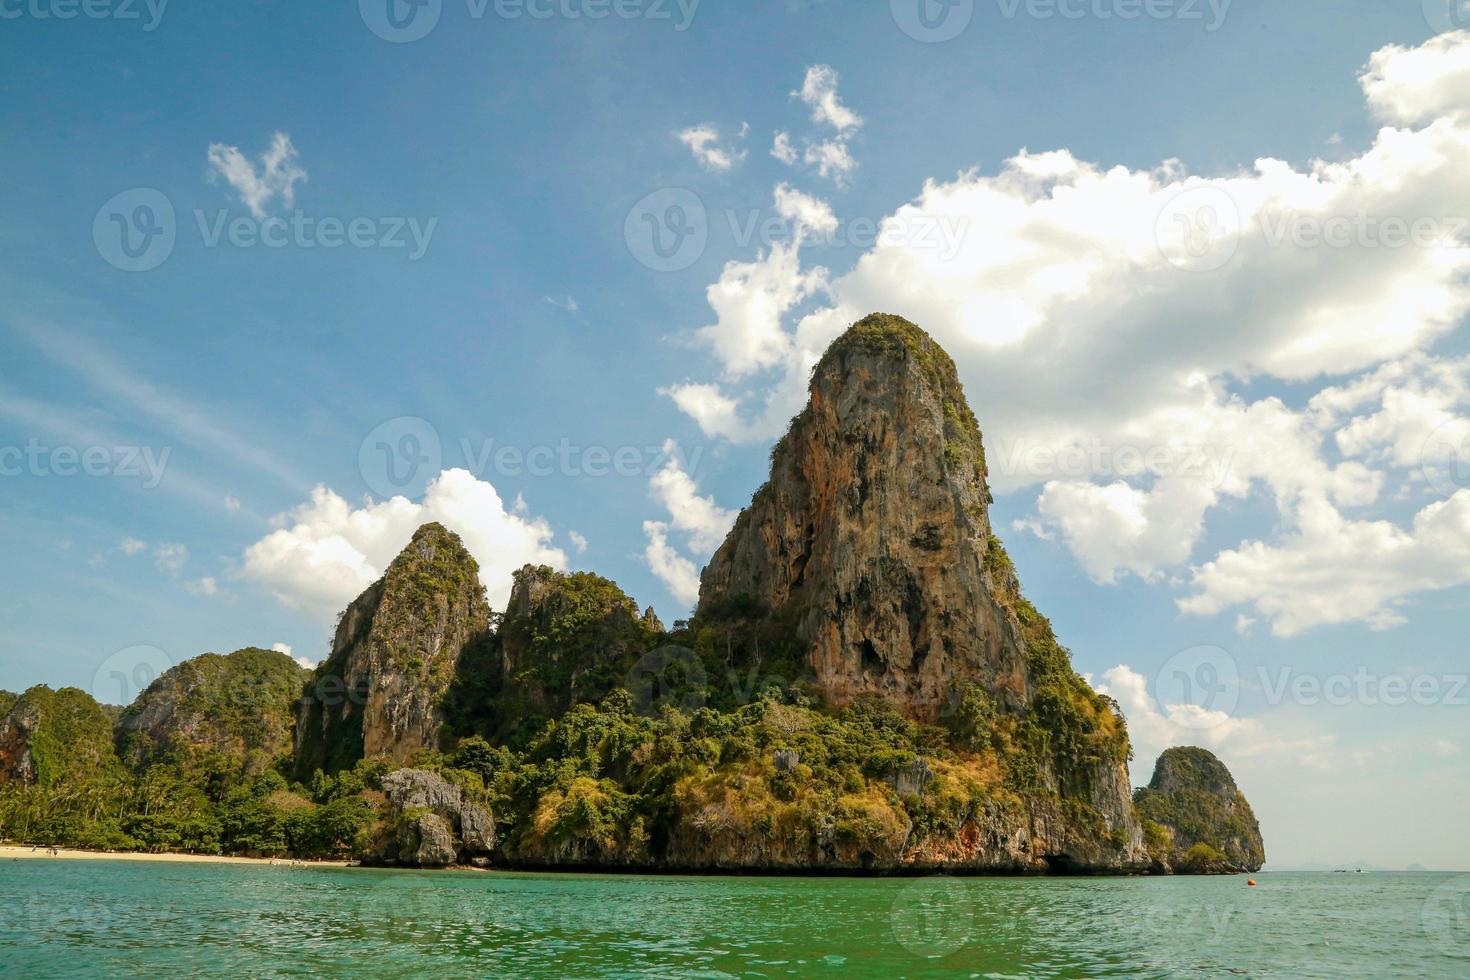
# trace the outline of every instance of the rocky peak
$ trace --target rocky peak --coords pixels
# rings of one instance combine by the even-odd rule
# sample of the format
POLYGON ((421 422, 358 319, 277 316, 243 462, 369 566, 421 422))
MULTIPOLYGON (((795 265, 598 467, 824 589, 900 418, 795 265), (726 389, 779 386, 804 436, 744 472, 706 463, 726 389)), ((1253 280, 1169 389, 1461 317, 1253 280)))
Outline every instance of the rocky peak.
POLYGON ((490 611, 476 562, 458 536, 436 522, 421 527, 382 577, 353 602, 341 615, 329 659, 317 670, 298 712, 296 765, 299 773, 349 767, 362 757, 407 761, 417 749, 439 746, 444 719, 442 702, 465 648, 484 637, 489 627, 490 611))
POLYGON ((1002 597, 1013 585, 996 573, 1009 564, 993 562, 986 466, 980 432, 948 354, 920 328, 898 317, 877 313, 860 321, 834 342, 813 371, 808 405, 773 451, 771 474, 702 575, 699 611, 704 617, 732 600, 754 601, 773 616, 789 618, 810 650, 810 661, 825 695, 838 705, 864 694, 878 694, 919 718, 934 719, 956 681, 980 681, 1000 702, 1016 708, 1030 700, 1024 644, 1002 597))
POLYGON ((1192 747, 1175 747, 1167 750, 1160 755, 1148 789, 1168 795, 1197 790, 1207 792, 1220 797, 1232 797, 1239 791, 1234 779, 1224 764, 1212 753, 1205 749, 1192 747))
POLYGON ((773 638, 785 636, 798 653, 791 669, 809 671, 826 703, 838 706, 876 696, 915 720, 971 727, 975 745, 994 747, 1011 782, 1027 794, 1032 808, 1032 860, 1050 867, 1138 867, 1144 859, 1142 833, 1129 800, 1127 728, 1115 705, 1097 695, 1075 671, 1047 621, 1022 595, 1012 564, 990 526, 986 461, 979 427, 966 399, 953 361, 925 331, 900 317, 876 313, 856 323, 833 343, 813 370, 808 404, 771 452, 771 474, 704 570, 695 624, 729 637, 743 632, 763 638, 731 657, 770 664, 773 638))
POLYGON ((76 688, 53 689, 38 684, 15 698, 0 721, 0 785, 12 782, 53 786, 72 780, 82 781, 118 766, 112 743, 112 717, 88 693, 76 688))
POLYGON ((1135 793, 1135 804, 1144 823, 1151 856, 1163 869, 1195 872, 1259 870, 1265 861, 1264 846, 1256 816, 1226 766, 1208 750, 1196 747, 1179 747, 1166 750, 1159 758, 1150 784, 1135 793))
POLYGON ((249 647, 224 656, 209 652, 173 667, 154 680, 122 714, 117 725, 118 752, 128 764, 141 768, 160 758, 214 754, 231 760, 252 775, 263 771, 291 748, 294 711, 310 672, 282 653, 249 647))
POLYGON ((545 566, 527 565, 515 573, 511 596, 493 640, 462 671, 463 728, 505 737, 512 729, 528 730, 536 720, 553 718, 579 703, 598 700, 623 683, 634 661, 663 631, 656 617, 640 614, 637 604, 609 579, 588 572, 562 573, 545 566))
POLYGON ((661 634, 666 632, 665 626, 656 613, 652 606, 648 606, 645 610, 642 617, 641 622, 645 629, 653 633, 657 633, 661 634))

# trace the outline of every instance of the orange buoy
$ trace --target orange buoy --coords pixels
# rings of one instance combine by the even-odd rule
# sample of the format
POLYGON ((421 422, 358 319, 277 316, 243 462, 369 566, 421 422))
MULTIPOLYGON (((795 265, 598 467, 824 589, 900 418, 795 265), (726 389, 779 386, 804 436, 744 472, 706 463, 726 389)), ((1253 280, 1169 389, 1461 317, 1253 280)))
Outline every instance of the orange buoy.
POLYGON ((1257 882, 1253 879, 1248 880, 1248 887, 1257 887, 1257 882))

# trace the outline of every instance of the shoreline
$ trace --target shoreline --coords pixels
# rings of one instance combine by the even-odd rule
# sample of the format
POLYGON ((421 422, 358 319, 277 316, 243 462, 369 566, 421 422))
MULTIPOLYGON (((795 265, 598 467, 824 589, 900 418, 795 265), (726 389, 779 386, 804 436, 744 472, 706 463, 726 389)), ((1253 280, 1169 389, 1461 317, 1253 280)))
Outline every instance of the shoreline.
POLYGON ((531 864, 515 864, 486 868, 456 865, 433 869, 364 865, 354 861, 310 860, 191 854, 172 852, 110 852, 61 847, 52 855, 47 845, 38 845, 34 851, 31 845, 0 844, 0 862, 13 860, 97 860, 318 868, 338 868, 361 867, 368 870, 474 872, 498 871, 516 874, 552 874, 586 876, 678 877, 685 878, 798 878, 903 879, 945 874, 967 878, 1021 879, 1072 878, 1229 877, 1247 873, 1234 872, 1211 875, 1162 875, 1143 872, 1081 873, 1072 876, 1021 871, 972 871, 965 869, 934 870, 902 869, 863 872, 850 869, 811 869, 731 868, 703 869, 677 868, 646 868, 619 866, 562 866, 531 864))
POLYGON ((107 852, 58 847, 55 854, 50 853, 49 847, 42 845, 33 851, 31 845, 0 845, 0 861, 41 859, 50 860, 108 860, 150 862, 198 863, 319 868, 344 868, 350 866, 348 861, 304 861, 288 858, 262 858, 174 853, 122 852, 107 852))

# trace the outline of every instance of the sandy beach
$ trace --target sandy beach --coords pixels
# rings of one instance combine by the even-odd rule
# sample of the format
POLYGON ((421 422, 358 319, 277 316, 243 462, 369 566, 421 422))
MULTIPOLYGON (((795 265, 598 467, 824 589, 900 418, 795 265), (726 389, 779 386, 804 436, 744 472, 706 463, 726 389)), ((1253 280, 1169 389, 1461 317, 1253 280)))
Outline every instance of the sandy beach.
MULTIPOLYGON (((287 858, 276 859, 166 853, 102 852, 60 848, 53 855, 48 847, 40 847, 34 850, 30 846, 14 845, 0 845, 0 861, 18 859, 79 860, 105 860, 262 865, 290 866, 293 862, 287 858)), ((348 867, 347 862, 338 861, 295 862, 310 867, 348 867)))

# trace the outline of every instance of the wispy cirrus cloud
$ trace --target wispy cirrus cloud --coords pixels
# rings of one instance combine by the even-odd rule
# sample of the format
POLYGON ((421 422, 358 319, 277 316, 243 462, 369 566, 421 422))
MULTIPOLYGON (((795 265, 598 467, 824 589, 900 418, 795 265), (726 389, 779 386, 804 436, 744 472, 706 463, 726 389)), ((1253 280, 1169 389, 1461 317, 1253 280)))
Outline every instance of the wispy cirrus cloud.
POLYGON ((308 172, 301 166, 299 153, 286 133, 278 131, 273 134, 270 144, 253 162, 236 146, 216 142, 209 146, 207 155, 210 179, 224 181, 237 192, 241 201, 258 221, 268 216, 270 204, 278 199, 287 208, 294 206, 296 184, 308 180, 308 172))

